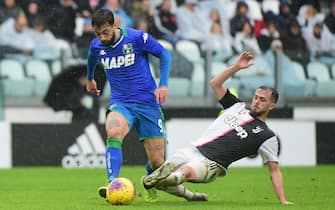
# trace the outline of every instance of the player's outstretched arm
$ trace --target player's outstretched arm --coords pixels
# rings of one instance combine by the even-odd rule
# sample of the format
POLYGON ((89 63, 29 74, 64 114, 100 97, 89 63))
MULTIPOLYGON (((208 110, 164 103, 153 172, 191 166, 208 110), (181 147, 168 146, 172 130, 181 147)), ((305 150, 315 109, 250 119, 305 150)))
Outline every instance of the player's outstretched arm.
POLYGON ((290 205, 294 204, 294 203, 287 200, 285 196, 283 179, 282 174, 280 170, 279 165, 277 162, 268 162, 268 164, 271 180, 274 190, 278 198, 283 205, 290 205))
POLYGON ((159 86, 155 91, 154 93, 156 98, 156 102, 159 104, 162 104, 166 102, 168 97, 168 80, 170 71, 171 61, 171 56, 169 52, 165 49, 164 50, 160 56, 159 58, 160 60, 160 77, 159 86))
POLYGON ((92 54, 90 49, 87 56, 87 81, 88 79, 86 86, 86 90, 90 93, 98 95, 100 95, 100 91, 97 87, 97 85, 94 79, 94 74, 96 66, 98 62, 97 57, 92 54))
POLYGON ((227 90, 223 85, 223 83, 241 69, 249 68, 252 64, 253 65, 250 61, 253 57, 252 53, 247 51, 248 52, 243 52, 239 57, 235 63, 219 73, 210 81, 210 84, 216 95, 218 99, 221 99, 225 94, 227 90))

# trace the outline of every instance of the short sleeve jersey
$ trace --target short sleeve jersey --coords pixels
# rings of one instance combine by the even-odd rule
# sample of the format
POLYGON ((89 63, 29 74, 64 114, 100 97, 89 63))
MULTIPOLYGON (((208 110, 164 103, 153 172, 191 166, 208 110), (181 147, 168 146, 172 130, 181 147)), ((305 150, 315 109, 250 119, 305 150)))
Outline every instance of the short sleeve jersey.
POLYGON ((198 139, 195 143, 196 148, 207 158, 216 162, 226 168, 233 162, 245 157, 259 153, 260 153, 264 163, 271 161, 278 162, 278 141, 273 131, 270 130, 265 123, 252 116, 246 107, 245 103, 240 101, 234 96, 228 90, 224 97, 219 101, 225 110, 198 139))
POLYGON ((149 65, 148 55, 151 54, 158 57, 163 53, 164 48, 149 34, 138 30, 127 28, 120 28, 121 32, 121 35, 119 39, 114 45, 110 46, 103 45, 97 37, 92 41, 89 50, 89 56, 93 57, 96 63, 102 63, 106 72, 107 79, 111 89, 110 105, 117 102, 130 103, 137 103, 149 105, 159 106, 156 102, 154 92, 157 87, 154 79, 152 76, 149 65))

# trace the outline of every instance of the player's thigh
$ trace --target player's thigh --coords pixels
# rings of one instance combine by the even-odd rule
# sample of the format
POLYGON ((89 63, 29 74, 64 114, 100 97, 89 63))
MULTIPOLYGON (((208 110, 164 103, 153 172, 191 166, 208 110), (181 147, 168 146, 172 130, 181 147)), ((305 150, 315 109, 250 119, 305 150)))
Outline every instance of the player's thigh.
MULTIPOLYGON (((202 158, 196 158, 182 166, 183 167, 188 170, 193 169, 193 172, 189 178, 189 182, 206 183, 211 182, 215 180, 218 175, 222 173, 223 169, 219 167, 217 163, 208 159, 204 157, 202 158)), ((182 168, 179 170, 183 170, 182 168)))
MULTIPOLYGON (((141 105, 137 104, 135 108, 133 110, 135 113, 136 119, 136 123, 135 125, 138 132, 140 141, 149 140, 153 139, 155 142, 155 139, 165 139, 166 137, 165 126, 164 116, 161 108, 156 106, 141 105)), ((158 142, 160 143, 153 143, 153 145, 158 144, 165 144, 162 142, 158 142)))
POLYGON ((106 118, 105 127, 107 134, 108 137, 113 137, 123 139, 133 126, 134 122, 133 118, 129 111, 124 107, 121 105, 119 105, 115 107, 111 106, 108 110, 106 114, 106 118))
POLYGON ((166 135, 165 130, 164 116, 162 111, 160 107, 155 106, 139 105, 137 103, 136 110, 136 128, 138 132, 140 140, 143 142, 146 152, 147 156, 151 163, 155 166, 160 166, 164 162, 165 144, 165 139, 166 135))

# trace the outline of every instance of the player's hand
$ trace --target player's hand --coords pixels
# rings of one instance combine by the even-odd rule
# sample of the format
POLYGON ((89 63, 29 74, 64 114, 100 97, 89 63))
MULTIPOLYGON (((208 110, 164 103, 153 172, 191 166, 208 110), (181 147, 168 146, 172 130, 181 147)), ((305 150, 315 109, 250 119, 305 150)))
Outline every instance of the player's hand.
POLYGON ((247 51, 246 51, 242 53, 237 60, 235 64, 238 69, 244 69, 249 67, 253 65, 254 64, 250 61, 253 59, 253 56, 251 52, 247 51))
POLYGON ((156 97, 156 101, 158 104, 162 104, 165 103, 168 97, 168 88, 166 86, 162 86, 158 88, 157 88, 154 93, 155 97, 156 97))
POLYGON ((95 81, 96 80, 88 80, 87 83, 86 88, 89 93, 96 94, 98 96, 100 95, 100 91, 97 87, 97 85, 95 81))

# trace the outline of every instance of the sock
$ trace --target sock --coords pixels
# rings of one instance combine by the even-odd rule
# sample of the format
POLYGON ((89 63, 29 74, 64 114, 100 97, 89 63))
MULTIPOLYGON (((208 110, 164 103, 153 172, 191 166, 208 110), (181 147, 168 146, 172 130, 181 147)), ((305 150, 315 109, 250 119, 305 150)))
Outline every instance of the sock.
POLYGON ((146 172, 147 170, 146 176, 150 175, 155 169, 151 164, 150 161, 147 161, 146 166, 145 164, 146 172))
POLYGON ((164 189, 164 191, 170 194, 185 198, 187 200, 192 200, 194 193, 192 192, 182 185, 177 185, 179 186, 170 186, 164 189))
POLYGON ((120 171, 120 169, 122 165, 123 160, 122 147, 122 140, 117 138, 107 138, 106 158, 106 168, 108 181, 111 182, 115 177, 119 177, 120 171))
POLYGON ((168 186, 176 186, 181 184, 185 181, 186 177, 185 177, 184 173, 183 173, 179 171, 175 172, 174 172, 169 175, 165 180, 161 181, 162 184, 168 186))

